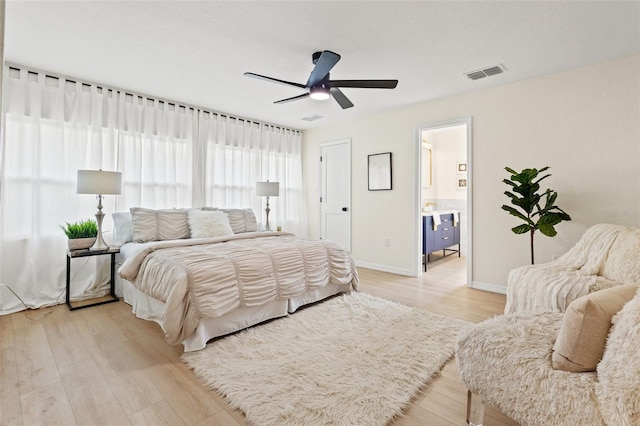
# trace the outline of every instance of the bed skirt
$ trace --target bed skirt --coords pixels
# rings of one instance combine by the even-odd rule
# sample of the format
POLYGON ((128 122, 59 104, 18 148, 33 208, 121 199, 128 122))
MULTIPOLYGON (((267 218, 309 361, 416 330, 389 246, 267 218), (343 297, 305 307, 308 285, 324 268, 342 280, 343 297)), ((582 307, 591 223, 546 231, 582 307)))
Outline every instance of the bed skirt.
MULTIPOLYGON (((325 286, 310 290, 298 296, 285 300, 276 300, 263 305, 252 307, 243 307, 217 318, 210 318, 202 320, 193 334, 181 342, 184 348, 184 352, 196 351, 204 348, 209 340, 235 332, 271 319, 282 317, 294 312, 303 305, 310 304, 337 294, 350 291, 350 284, 339 285, 335 284, 329 284, 325 286)), ((125 302, 132 306, 132 312, 139 318, 156 322, 164 330, 162 318, 165 306, 164 302, 151 297, 143 293, 127 280, 116 277, 116 293, 124 298, 125 302)))

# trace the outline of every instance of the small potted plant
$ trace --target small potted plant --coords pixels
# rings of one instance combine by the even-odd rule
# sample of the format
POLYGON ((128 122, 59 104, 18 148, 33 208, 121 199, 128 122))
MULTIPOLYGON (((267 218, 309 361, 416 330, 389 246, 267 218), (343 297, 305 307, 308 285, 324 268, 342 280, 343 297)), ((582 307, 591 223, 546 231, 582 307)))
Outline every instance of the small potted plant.
POLYGON ((69 250, 89 249, 94 243, 97 237, 98 228, 96 222, 90 219, 87 219, 72 223, 66 222, 66 226, 59 225, 68 238, 68 246, 69 250))

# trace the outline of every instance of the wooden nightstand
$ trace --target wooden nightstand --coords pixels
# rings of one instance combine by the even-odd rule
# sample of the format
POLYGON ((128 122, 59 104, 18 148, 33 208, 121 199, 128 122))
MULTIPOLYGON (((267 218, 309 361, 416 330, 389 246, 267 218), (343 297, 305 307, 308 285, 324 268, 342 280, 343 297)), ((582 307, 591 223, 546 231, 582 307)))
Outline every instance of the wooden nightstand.
POLYGON ((93 251, 86 249, 73 251, 67 250, 66 267, 66 303, 70 310, 74 310, 119 301, 119 299, 115 294, 115 255, 120 252, 119 246, 102 250, 93 251), (103 255, 110 255, 110 294, 97 298, 73 302, 70 301, 70 281, 71 259, 76 258, 94 256, 100 256, 103 255))

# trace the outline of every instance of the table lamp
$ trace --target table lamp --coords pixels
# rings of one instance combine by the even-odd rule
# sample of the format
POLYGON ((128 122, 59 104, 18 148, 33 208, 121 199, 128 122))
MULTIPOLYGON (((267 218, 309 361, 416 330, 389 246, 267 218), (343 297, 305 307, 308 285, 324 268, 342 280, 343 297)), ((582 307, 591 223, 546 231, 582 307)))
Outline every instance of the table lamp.
POLYGON ((77 194, 93 194, 97 195, 98 201, 98 210, 96 214, 96 219, 98 230, 96 241, 90 250, 94 251, 101 250, 106 250, 110 248, 104 241, 102 233, 102 222, 104 215, 102 211, 102 199, 104 195, 117 195, 121 194, 122 175, 120 172, 116 172, 97 170, 77 170, 77 194))
POLYGON ((256 182, 256 196, 266 196, 266 208, 265 210, 266 214, 266 218, 265 231, 271 231, 269 223, 269 214, 270 210, 269 205, 269 196, 279 196, 279 182, 269 182, 268 180, 265 182, 256 182))

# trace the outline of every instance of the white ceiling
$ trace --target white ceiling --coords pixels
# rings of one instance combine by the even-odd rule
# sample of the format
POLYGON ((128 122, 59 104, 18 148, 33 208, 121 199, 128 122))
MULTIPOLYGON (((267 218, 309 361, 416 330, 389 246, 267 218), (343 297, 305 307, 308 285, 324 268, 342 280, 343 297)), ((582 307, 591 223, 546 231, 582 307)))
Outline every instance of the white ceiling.
POLYGON ((459 93, 473 91, 640 53, 640 1, 378 1, 82 1, 42 1, 6 0, 5 58, 7 62, 227 113, 299 129, 316 127, 459 93), (305 84, 312 69, 311 53, 330 49, 343 57, 330 73, 333 79, 399 79, 396 90, 342 89, 356 106, 344 111, 333 100, 315 101, 310 99, 275 105, 271 102, 303 93, 298 89, 242 76, 248 71, 305 84), (508 69, 506 73, 476 81, 469 80, 463 73, 501 63, 508 69), (301 118, 316 114, 325 117, 309 123, 301 118))

